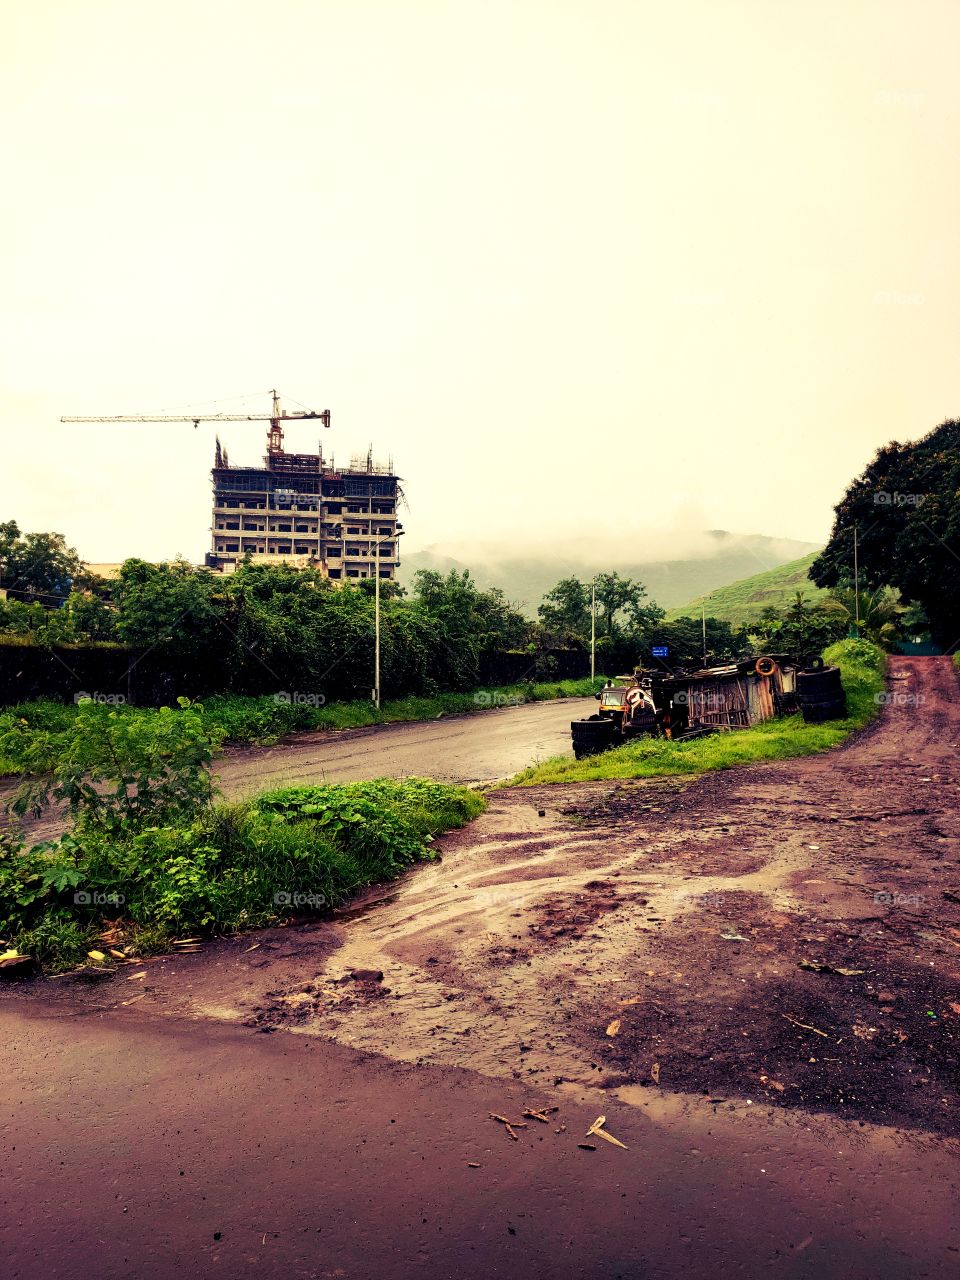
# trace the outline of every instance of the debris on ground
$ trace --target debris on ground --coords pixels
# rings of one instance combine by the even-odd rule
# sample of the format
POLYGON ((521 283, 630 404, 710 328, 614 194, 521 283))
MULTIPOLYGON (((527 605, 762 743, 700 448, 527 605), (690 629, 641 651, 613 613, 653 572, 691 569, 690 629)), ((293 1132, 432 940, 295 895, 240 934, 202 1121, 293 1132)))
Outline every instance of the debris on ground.
POLYGON ((33 957, 21 954, 13 949, 0 953, 0 977, 6 980, 32 976, 36 968, 36 963, 33 957))
POLYGON ((489 1113, 491 1118, 505 1127, 510 1138, 515 1141, 519 1141, 519 1137, 515 1130, 529 1128, 525 1121, 511 1121, 507 1118, 496 1113, 489 1113))
POLYGON ((606 1035, 609 1037, 614 1037, 619 1033, 621 1026, 621 1019, 618 1018, 611 1021, 606 1028, 606 1035))
POLYGON ((602 1138, 609 1143, 625 1150, 629 1149, 623 1143, 605 1130, 606 1116, 600 1115, 587 1132, 587 1137, 596 1136, 602 1138))
POLYGON ((536 1109, 532 1108, 523 1111, 523 1116, 527 1118, 535 1119, 542 1123, 549 1124, 549 1115, 556 1112, 559 1108, 555 1107, 536 1109))
POLYGON ((780 1015, 791 1024, 806 1030, 811 1031, 824 1038, 830 1038, 828 1034, 819 1029, 808 1024, 803 1023, 787 1014, 780 1015))
POLYGON ((811 971, 849 977, 863 975, 866 971, 862 969, 857 969, 834 966, 824 962, 805 960, 799 961, 799 967, 811 971))
POLYGON ((577 1143, 578 1149, 589 1151, 596 1151, 597 1149, 594 1144, 586 1143, 577 1143))

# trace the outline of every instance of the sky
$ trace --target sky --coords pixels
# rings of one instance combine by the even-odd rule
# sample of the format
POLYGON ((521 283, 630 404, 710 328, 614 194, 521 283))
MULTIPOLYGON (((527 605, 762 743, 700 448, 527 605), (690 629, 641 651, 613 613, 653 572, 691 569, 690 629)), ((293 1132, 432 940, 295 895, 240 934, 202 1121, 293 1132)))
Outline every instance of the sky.
MULTIPOLYGON (((60 415, 267 410, 272 386, 295 404, 333 412, 323 449, 340 461, 372 444, 405 477, 407 548, 435 547, 466 556, 492 543, 542 556, 561 543, 621 545, 631 560, 664 554, 698 530, 719 528, 818 542, 829 534, 833 504, 881 443, 916 438, 960 411, 960 167, 960 4, 955 0, 472 0, 163 0, 5 0, 0 7, 0 158, 6 194, 0 209, 0 520, 63 533, 90 562, 202 555, 209 546, 212 425, 61 425, 60 415)), ((259 460, 266 434, 256 422, 220 429, 233 463, 259 460)), ((316 449, 316 423, 289 430, 287 448, 316 449)))

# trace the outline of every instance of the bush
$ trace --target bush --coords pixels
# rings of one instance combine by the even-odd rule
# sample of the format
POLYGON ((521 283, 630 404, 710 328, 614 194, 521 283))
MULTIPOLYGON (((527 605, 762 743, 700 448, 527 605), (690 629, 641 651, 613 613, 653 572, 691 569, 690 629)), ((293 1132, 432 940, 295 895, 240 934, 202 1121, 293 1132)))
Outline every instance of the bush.
POLYGON ((122 828, 82 823, 57 843, 23 851, 9 836, 0 849, 0 935, 23 953, 60 967, 78 960, 107 921, 140 952, 165 945, 169 938, 200 931, 224 933, 276 923, 289 915, 329 910, 366 885, 389 879, 416 861, 430 857, 433 836, 475 818, 485 804, 475 791, 419 779, 281 789, 242 804, 207 806, 186 823, 122 828))
POLYGON ((113 708, 92 702, 82 702, 64 724, 50 715, 47 727, 8 714, 0 718, 0 756, 24 778, 10 806, 13 813, 39 812, 51 800, 65 802, 77 830, 93 828, 118 834, 192 818, 198 807, 210 801, 212 791, 209 764, 222 737, 205 725, 201 709, 180 698, 178 712, 166 707, 155 712, 113 708))

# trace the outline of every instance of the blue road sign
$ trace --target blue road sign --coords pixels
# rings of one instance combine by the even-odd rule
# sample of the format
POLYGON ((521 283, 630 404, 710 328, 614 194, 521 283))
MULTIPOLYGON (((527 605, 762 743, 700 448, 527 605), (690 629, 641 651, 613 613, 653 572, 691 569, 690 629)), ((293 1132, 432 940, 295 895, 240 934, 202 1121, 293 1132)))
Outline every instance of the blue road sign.
POLYGON ((654 658, 667 658, 669 655, 669 647, 664 645, 656 645, 652 647, 652 654, 654 658))

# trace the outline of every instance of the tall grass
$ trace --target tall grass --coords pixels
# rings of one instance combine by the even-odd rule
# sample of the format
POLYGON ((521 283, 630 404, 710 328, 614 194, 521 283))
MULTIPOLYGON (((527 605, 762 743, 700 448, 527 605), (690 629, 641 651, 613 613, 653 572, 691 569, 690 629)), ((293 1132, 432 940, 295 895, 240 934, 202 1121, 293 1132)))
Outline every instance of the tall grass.
POLYGON ((55 970, 79 962, 91 948, 101 950, 100 938, 106 928, 112 949, 134 956, 161 949, 184 934, 224 934, 278 923, 292 915, 323 914, 367 885, 391 880, 416 861, 431 859, 433 837, 469 822, 486 807, 482 795, 470 789, 415 778, 336 785, 296 787, 268 793, 242 803, 208 806, 184 825, 150 828, 118 839, 84 829, 55 845, 23 850, 0 832, 0 951, 9 946, 55 970))
POLYGON ((800 714, 771 720, 750 728, 682 742, 648 738, 579 761, 566 757, 556 757, 522 771, 511 780, 511 785, 524 786, 565 782, 692 774, 735 767, 742 764, 816 754, 839 745, 853 732, 866 726, 880 711, 879 697, 885 686, 886 655, 879 648, 863 640, 844 640, 824 651, 827 663, 839 666, 848 704, 847 718, 818 725, 804 723, 800 714))

